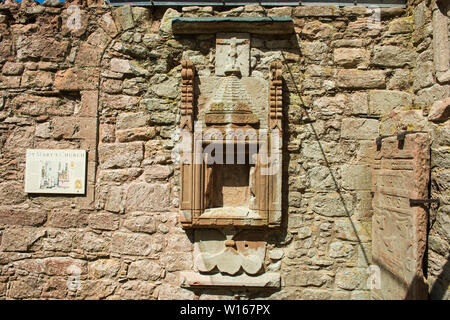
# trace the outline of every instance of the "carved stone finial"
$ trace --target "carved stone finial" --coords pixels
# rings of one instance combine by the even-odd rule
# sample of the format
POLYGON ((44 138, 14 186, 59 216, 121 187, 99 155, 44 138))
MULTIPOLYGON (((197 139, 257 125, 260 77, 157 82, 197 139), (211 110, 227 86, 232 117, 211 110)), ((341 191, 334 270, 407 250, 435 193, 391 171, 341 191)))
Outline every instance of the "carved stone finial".
POLYGON ((277 128, 281 133, 282 127, 281 123, 282 119, 282 65, 280 61, 276 61, 271 64, 270 69, 270 76, 269 99, 269 129, 277 128))
POLYGON ((187 128, 192 132, 193 126, 193 119, 194 97, 194 85, 195 67, 192 62, 187 60, 182 60, 182 69, 181 73, 182 81, 181 112, 181 117, 180 128, 187 128))

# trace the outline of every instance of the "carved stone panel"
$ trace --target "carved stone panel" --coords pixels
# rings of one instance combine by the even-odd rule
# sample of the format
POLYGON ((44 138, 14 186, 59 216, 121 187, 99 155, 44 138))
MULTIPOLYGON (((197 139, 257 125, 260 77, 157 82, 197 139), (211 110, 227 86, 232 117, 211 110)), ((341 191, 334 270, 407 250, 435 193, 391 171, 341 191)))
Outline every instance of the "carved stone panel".
POLYGON ((372 263, 379 268, 380 281, 371 287, 372 299, 427 299, 427 290, 423 273, 423 260, 426 244, 427 212, 424 206, 411 206, 410 199, 427 199, 430 167, 429 139, 427 133, 413 133, 400 137, 390 137, 383 139, 381 145, 374 146, 374 156, 372 176, 373 206, 374 211, 372 229, 372 263))
POLYGON ((270 68, 271 77, 269 84, 260 78, 240 77, 232 73, 224 77, 203 77, 197 87, 198 96, 194 97, 195 68, 191 62, 184 61, 182 72, 183 85, 182 90, 181 134, 184 147, 190 147, 181 152, 181 201, 180 220, 184 227, 217 227, 234 226, 257 227, 276 227, 281 225, 282 147, 282 90, 281 63, 273 62, 270 68), (265 97, 256 93, 265 93, 265 97))
POLYGON ((222 229, 196 229, 194 235, 194 272, 184 272, 180 274, 182 286, 188 287, 195 286, 233 286, 256 287, 278 287, 280 284, 280 274, 264 271, 264 264, 266 252, 266 237, 264 232, 258 231, 240 230, 232 228, 224 228, 222 229))
POLYGON ((218 33, 216 36, 216 76, 225 76, 235 74, 235 75, 239 74, 244 77, 248 77, 250 74, 250 34, 246 33, 218 33))

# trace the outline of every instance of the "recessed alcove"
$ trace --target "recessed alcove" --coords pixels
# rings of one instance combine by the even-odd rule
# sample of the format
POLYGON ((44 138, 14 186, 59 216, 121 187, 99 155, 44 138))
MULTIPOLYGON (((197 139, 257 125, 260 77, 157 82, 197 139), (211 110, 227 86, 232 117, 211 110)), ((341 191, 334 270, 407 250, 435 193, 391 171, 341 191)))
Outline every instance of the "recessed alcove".
POLYGON ((223 154, 223 159, 219 158, 217 154, 211 155, 220 159, 220 163, 213 163, 206 166, 205 179, 205 210, 201 217, 218 218, 241 218, 256 217, 254 212, 255 190, 255 157, 257 153, 257 146, 230 144, 221 144, 220 149, 223 154))
POLYGON ((249 180, 250 166, 249 164, 213 164, 211 167, 211 180, 207 187, 206 195, 210 195, 209 205, 205 210, 218 208, 237 207, 247 207, 248 209, 250 198, 250 184, 249 180))

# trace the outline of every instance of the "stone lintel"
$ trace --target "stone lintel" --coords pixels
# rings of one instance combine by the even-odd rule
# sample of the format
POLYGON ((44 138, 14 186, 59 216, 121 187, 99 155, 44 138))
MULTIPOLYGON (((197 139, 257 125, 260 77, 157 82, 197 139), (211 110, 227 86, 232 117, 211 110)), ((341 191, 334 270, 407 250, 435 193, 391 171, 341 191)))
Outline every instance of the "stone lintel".
POLYGON ((207 286, 224 287, 255 287, 276 288, 280 288, 280 280, 281 278, 279 273, 269 272, 256 276, 251 276, 244 274, 236 276, 231 276, 219 274, 209 275, 200 274, 195 272, 180 272, 180 283, 181 287, 203 287, 207 286))
POLYGON ((177 17, 172 19, 172 29, 174 34, 202 34, 224 32, 236 32, 262 34, 292 34, 294 31, 293 19, 289 17, 198 17, 177 17))

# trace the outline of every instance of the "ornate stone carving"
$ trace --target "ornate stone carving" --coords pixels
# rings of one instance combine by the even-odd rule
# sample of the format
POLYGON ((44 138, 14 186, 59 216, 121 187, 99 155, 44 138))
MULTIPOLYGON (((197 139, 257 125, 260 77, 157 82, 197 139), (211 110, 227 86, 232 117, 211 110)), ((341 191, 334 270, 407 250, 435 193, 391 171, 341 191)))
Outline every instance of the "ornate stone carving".
POLYGON ((212 272, 216 267, 218 271, 224 274, 234 275, 241 271, 247 274, 252 275, 258 274, 262 269, 265 256, 266 245, 262 235, 255 232, 241 232, 236 234, 236 230, 224 230, 225 236, 220 230, 208 229, 206 230, 196 230, 196 239, 200 240, 194 244, 194 268, 201 272, 212 272))
POLYGON ((281 70, 282 65, 280 61, 276 61, 271 64, 270 69, 270 76, 269 99, 269 127, 272 131, 272 129, 277 128, 281 133, 282 127, 281 123, 282 119, 282 68, 281 70))
POLYGON ((181 118, 180 122, 181 134, 181 142, 186 151, 180 153, 181 187, 180 221, 185 226, 190 225, 192 221, 193 200, 193 187, 194 177, 193 172, 194 168, 193 163, 193 122, 194 100, 194 89, 195 67, 191 61, 183 60, 182 65, 181 78, 182 76, 181 99, 181 118))
POLYGON ((181 104, 181 115, 180 128, 186 128, 192 131, 193 127, 193 119, 194 97, 194 86, 195 66, 191 61, 183 60, 182 63, 182 69, 181 74, 182 80, 182 84, 181 91, 182 89, 181 104))
POLYGON ((373 264, 379 267, 380 273, 380 284, 372 288, 372 297, 376 299, 426 299, 427 289, 423 273, 423 257, 425 252, 426 242, 427 215, 426 208, 422 206, 411 206, 410 199, 428 199, 429 165, 430 156, 429 151, 430 144, 428 135, 424 133, 406 134, 404 141, 393 136, 383 139, 380 147, 374 146, 374 155, 372 177, 372 190, 374 194, 372 203, 374 211, 372 226, 372 254, 373 264))
POLYGON ((255 231, 264 228, 281 226, 281 201, 282 91, 281 62, 274 62, 270 68, 270 94, 268 81, 250 76, 250 65, 249 60, 250 38, 248 34, 217 34, 216 63, 216 77, 199 77, 198 89, 199 97, 194 97, 195 66, 187 60, 182 63, 181 129, 182 145, 190 147, 181 154, 181 190, 180 221, 184 227, 194 228, 194 272, 185 273, 182 277, 182 286, 207 285, 232 286, 238 285, 240 278, 243 286, 279 286, 279 274, 266 274, 264 266, 266 247, 265 233, 255 231), (266 98, 261 100, 261 92, 266 98))
POLYGON ((250 34, 246 33, 218 33, 216 37, 216 75, 219 76, 238 75, 244 77, 248 77, 250 74, 250 34))

